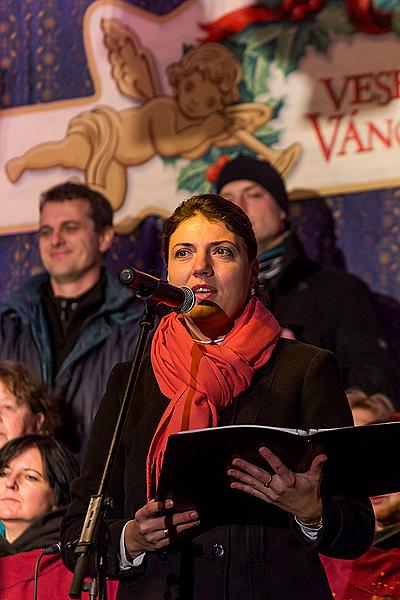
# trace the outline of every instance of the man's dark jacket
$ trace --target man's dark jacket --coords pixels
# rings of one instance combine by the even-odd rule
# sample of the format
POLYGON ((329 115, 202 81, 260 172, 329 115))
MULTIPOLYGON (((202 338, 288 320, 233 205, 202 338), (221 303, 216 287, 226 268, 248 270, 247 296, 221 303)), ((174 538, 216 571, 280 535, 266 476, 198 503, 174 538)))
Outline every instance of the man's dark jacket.
POLYGON ((292 330, 298 340, 332 351, 336 356, 340 367, 343 386, 347 388, 359 388, 369 395, 378 392, 383 393, 394 399, 394 395, 390 361, 377 317, 372 295, 368 288, 360 279, 353 275, 335 268, 323 268, 307 256, 298 238, 292 233, 286 241, 281 272, 269 282, 265 279, 263 286, 269 296, 268 307, 277 319, 281 326, 292 330))
POLYGON ((138 334, 138 320, 143 309, 142 302, 134 299, 131 292, 121 286, 116 276, 105 271, 104 301, 98 310, 90 316, 80 336, 54 378, 49 328, 48 321, 40 291, 44 282, 48 280, 48 274, 42 274, 33 278, 0 305, 0 359, 16 360, 25 363, 39 375, 48 386, 53 385, 53 389, 59 401, 64 423, 62 438, 74 452, 81 452, 89 434, 91 424, 105 389, 108 377, 115 363, 132 358, 138 334))

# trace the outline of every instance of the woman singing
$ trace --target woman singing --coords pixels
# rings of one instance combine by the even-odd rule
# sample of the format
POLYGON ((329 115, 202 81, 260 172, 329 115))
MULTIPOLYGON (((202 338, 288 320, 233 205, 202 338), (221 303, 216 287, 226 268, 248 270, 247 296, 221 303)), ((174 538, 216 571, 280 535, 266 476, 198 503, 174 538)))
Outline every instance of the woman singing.
MULTIPOLYGON (((175 512, 172 498, 160 503, 153 500, 168 436, 182 430, 246 423, 301 429, 336 427, 352 425, 351 411, 339 381, 337 362, 330 352, 292 340, 280 339, 280 326, 257 297, 257 245, 249 219, 240 208, 216 195, 201 195, 182 203, 164 225, 163 240, 170 284, 189 286, 195 293, 196 305, 187 315, 172 313, 163 318, 155 333, 149 358, 145 358, 117 455, 108 493, 114 500, 114 508, 108 513, 103 537, 107 550, 107 576, 120 579, 118 598, 129 600, 237 600, 324 600, 333 599, 318 554, 350 558, 361 555, 371 544, 374 528, 373 514, 367 498, 321 497, 319 489, 325 455, 317 455, 307 473, 293 473, 267 448, 260 449, 266 469, 255 466, 238 457, 226 471, 237 494, 256 496, 266 515, 255 522, 252 514, 242 516, 242 524, 228 522, 212 527, 197 510, 175 512), (278 516, 276 523, 267 518, 272 504, 278 516)), ((96 492, 111 433, 131 365, 126 363, 115 366, 93 427, 81 476, 72 486, 73 501, 62 527, 65 563, 73 569, 73 554, 65 545, 79 537, 90 496, 96 492)))

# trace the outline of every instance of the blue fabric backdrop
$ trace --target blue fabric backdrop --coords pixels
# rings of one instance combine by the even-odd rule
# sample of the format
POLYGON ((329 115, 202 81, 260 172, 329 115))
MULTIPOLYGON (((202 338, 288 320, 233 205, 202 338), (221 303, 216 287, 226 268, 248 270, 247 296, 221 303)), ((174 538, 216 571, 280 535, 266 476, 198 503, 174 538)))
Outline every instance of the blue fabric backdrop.
MULTIPOLYGON (((3 0, 0 4, 0 58, 1 78, 0 99, 2 108, 13 107, 88 95, 94 92, 87 65, 82 40, 82 18, 91 0, 3 0)), ((293 203, 292 210, 300 235, 312 256, 327 264, 341 264, 365 280, 374 292, 384 297, 380 302, 385 327, 391 334, 394 345, 399 338, 400 264, 400 193, 396 188, 331 197, 325 203, 318 199, 293 203)), ((142 269, 160 273, 162 269, 159 247, 160 219, 149 216, 134 234, 119 237, 107 258, 108 265, 116 272, 124 265, 132 264, 142 269)), ((41 268, 34 234, 0 236, 0 299, 41 268)), ((142 0, 128 3, 158 14, 166 14, 184 2, 177 0, 142 0)))

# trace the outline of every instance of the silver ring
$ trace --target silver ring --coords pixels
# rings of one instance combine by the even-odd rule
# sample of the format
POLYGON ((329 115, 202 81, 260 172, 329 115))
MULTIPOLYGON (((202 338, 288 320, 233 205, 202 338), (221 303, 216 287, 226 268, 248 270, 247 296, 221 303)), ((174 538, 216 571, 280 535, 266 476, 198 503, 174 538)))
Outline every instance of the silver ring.
POLYGON ((166 527, 164 530, 163 528, 163 533, 165 538, 168 538, 169 536, 169 531, 166 527))
POLYGON ((273 477, 272 473, 271 475, 270 473, 270 478, 268 482, 264 483, 264 486, 267 488, 269 488, 271 484, 273 477))

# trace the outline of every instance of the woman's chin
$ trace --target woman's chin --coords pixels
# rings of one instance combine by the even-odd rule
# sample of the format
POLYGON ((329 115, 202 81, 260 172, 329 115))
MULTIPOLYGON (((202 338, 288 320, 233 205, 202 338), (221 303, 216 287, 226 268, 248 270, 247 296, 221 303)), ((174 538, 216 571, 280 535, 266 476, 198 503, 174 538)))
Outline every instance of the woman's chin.
POLYGON ((222 309, 216 304, 212 302, 207 301, 203 301, 200 303, 195 305, 195 307, 190 311, 189 315, 193 321, 205 321, 214 318, 223 314, 222 309))

